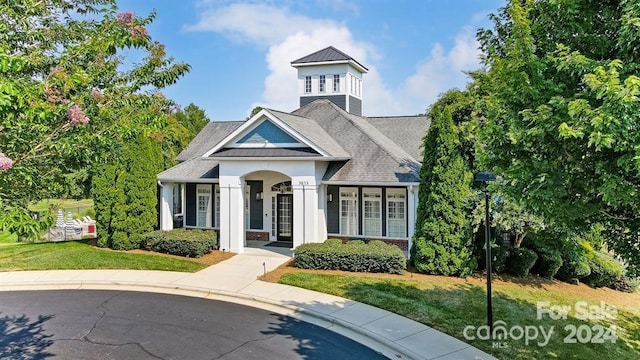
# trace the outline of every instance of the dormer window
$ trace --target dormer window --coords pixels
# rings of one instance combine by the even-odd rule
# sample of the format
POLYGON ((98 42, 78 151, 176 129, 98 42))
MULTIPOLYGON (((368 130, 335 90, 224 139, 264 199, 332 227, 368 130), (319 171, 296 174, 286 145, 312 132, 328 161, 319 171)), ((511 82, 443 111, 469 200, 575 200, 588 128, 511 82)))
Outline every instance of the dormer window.
POLYGON ((305 93, 311 93, 312 91, 312 80, 311 76, 305 76, 305 93))
POLYGON ((339 92, 340 90, 340 75, 338 74, 334 74, 333 77, 333 92, 339 92))
POLYGON ((324 93, 326 89, 326 76, 324 75, 320 75, 319 78, 319 92, 324 93))

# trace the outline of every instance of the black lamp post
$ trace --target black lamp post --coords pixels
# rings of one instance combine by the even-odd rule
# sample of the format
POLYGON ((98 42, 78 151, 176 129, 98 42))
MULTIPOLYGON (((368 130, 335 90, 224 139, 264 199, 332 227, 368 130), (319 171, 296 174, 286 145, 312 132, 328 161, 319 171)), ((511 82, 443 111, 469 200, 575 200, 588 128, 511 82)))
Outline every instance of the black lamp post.
POLYGON ((484 182, 484 187, 483 191, 485 196, 485 242, 486 260, 487 282, 487 322, 490 332, 491 337, 493 333, 492 295, 491 284, 492 269, 491 264, 491 251, 490 230, 489 207, 489 199, 488 182, 496 180, 495 175, 488 172, 481 172, 476 175, 474 180, 480 182, 484 182))

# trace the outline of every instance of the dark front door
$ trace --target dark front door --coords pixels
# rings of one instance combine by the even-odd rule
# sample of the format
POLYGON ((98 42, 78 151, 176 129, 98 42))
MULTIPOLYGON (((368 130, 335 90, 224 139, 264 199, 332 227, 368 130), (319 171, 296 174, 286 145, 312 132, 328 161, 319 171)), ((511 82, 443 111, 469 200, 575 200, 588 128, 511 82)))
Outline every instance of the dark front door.
POLYGON ((277 194, 277 241, 292 241, 293 229, 293 194, 277 194))

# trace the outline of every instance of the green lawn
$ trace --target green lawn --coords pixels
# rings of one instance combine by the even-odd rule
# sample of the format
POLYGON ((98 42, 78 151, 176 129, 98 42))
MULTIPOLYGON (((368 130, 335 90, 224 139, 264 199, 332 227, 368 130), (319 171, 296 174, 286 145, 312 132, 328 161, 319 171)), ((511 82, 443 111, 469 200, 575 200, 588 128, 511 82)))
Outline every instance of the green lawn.
MULTIPOLYGON (((455 337, 502 359, 640 359, 640 312, 639 308, 618 308, 614 320, 578 320, 573 309, 566 320, 537 319, 537 301, 549 301, 550 305, 575 306, 578 301, 586 301, 584 297, 546 290, 541 286, 503 282, 493 286, 494 321, 503 320, 508 331, 514 326, 543 328, 548 334, 550 327, 554 329, 547 346, 538 346, 536 341, 542 341, 542 336, 526 345, 524 339, 502 341, 499 348, 494 348, 490 340, 467 340, 463 332, 466 326, 478 327, 486 324, 486 294, 484 286, 459 281, 435 280, 398 280, 389 278, 322 274, 295 271, 283 274, 278 282, 348 298, 379 307, 415 320, 455 337), (592 326, 600 324, 607 328, 615 324, 618 338, 615 342, 566 344, 562 341, 571 333, 564 326, 581 327, 580 338, 574 335, 572 339, 593 340, 595 335, 586 338, 589 331, 593 334, 601 330, 592 330, 592 326)), ((589 305, 599 305, 598 301, 590 300, 589 305)))
POLYGON ((57 243, 15 243, 11 243, 8 238, 0 233, 0 271, 35 270, 70 269, 114 269, 159 270, 193 272, 204 269, 207 265, 191 261, 156 255, 139 254, 101 249, 88 245, 86 241, 76 241, 57 243), (4 236, 6 241, 2 241, 4 236))
POLYGON ((42 213, 54 209, 52 214, 55 215, 58 208, 65 210, 65 215, 66 217, 66 212, 71 211, 74 217, 80 217, 85 216, 88 209, 93 208, 94 204, 92 199, 71 200, 67 199, 44 199, 28 207, 30 211, 42 213))
POLYGON ((17 236, 8 232, 2 231, 0 231, 0 245, 7 244, 13 244, 17 243, 17 236))

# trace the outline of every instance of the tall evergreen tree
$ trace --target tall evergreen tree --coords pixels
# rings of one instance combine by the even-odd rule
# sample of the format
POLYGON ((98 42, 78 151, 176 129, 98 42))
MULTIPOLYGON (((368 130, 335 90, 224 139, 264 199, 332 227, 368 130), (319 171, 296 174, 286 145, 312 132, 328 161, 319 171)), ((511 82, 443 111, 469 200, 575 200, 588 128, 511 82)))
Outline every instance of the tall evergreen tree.
POLYGON ((96 219, 98 227, 99 245, 121 250, 133 249, 139 247, 141 234, 152 230, 157 223, 156 204, 157 200, 156 179, 156 174, 162 170, 162 152, 160 144, 146 136, 138 135, 135 139, 127 143, 121 150, 120 154, 112 163, 102 166, 99 172, 94 176, 92 192, 96 208, 96 219))
POLYGON ((429 132, 424 141, 424 160, 420 175, 420 189, 416 228, 411 254, 412 262, 419 272, 434 274, 466 276, 476 269, 476 262, 472 255, 472 230, 470 218, 470 200, 474 194, 471 188, 472 175, 459 138, 459 131, 453 120, 450 107, 436 105, 431 109, 430 116, 433 120, 429 132))

